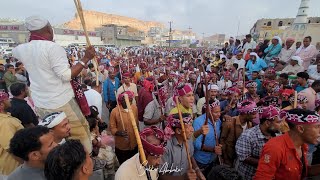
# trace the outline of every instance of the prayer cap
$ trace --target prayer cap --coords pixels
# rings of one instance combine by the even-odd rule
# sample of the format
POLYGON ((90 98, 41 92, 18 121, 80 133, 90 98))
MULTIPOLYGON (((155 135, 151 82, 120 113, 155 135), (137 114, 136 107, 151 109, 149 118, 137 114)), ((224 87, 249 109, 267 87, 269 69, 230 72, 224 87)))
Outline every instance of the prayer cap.
POLYGON ((27 18, 26 17, 25 23, 25 27, 30 31, 34 31, 39 30, 45 27, 49 22, 49 21, 39 16, 32 16, 27 18))

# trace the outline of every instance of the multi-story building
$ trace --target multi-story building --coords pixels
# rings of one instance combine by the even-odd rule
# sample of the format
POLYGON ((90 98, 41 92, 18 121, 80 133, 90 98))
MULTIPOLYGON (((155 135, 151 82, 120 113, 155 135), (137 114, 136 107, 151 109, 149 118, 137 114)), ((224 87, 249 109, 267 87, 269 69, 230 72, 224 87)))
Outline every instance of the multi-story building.
POLYGON ((296 18, 272 19, 261 19, 257 21, 251 29, 250 32, 256 40, 261 41, 265 39, 270 39, 276 35, 280 36, 283 40, 288 37, 292 37, 296 39, 296 41, 302 41, 303 37, 307 36, 311 36, 313 39, 312 44, 317 44, 317 42, 320 42, 320 17, 308 17, 308 13, 310 0, 301 0, 301 4, 300 4, 296 18))
POLYGON ((107 24, 100 28, 96 28, 96 30, 101 32, 101 38, 104 44, 110 44, 114 45, 118 47, 133 46, 139 46, 143 43, 140 42, 145 39, 145 35, 144 32, 128 26, 120 26, 113 24, 107 24))

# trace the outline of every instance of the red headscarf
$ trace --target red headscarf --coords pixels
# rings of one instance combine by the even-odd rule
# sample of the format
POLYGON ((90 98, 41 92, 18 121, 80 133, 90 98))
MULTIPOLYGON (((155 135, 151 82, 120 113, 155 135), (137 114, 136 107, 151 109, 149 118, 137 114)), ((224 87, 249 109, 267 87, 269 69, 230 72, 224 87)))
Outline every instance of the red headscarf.
POLYGON ((166 142, 164 136, 164 132, 157 127, 156 126, 152 126, 147 128, 146 128, 141 132, 140 133, 141 140, 145 153, 153 156, 160 156, 164 154, 166 142), (160 140, 160 144, 158 145, 151 144, 151 143, 147 141, 147 137, 149 136, 152 135, 156 136, 156 138, 160 140))

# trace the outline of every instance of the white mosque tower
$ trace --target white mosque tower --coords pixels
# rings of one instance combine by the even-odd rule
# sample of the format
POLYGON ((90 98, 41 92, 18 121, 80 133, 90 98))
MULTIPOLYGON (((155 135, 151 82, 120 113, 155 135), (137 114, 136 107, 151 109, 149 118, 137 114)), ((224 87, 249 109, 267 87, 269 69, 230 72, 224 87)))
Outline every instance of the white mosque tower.
POLYGON ((300 24, 307 24, 308 22, 308 15, 310 0, 301 0, 301 2, 295 21, 294 19, 294 23, 295 25, 300 24))

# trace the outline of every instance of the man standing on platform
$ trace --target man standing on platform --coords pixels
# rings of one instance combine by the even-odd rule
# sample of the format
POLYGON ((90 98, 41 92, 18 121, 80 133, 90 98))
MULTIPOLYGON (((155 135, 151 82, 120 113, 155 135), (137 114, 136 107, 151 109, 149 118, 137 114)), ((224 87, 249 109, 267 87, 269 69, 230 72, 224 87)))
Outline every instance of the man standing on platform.
POLYGON ((77 103, 74 97, 75 96, 70 82, 72 78, 77 77, 81 70, 86 66, 87 62, 95 56, 95 49, 92 47, 87 47, 84 58, 75 65, 70 67, 66 53, 64 49, 56 43, 53 42, 53 30, 48 20, 38 16, 33 16, 26 19, 25 25, 30 32, 30 42, 20 45, 13 50, 13 56, 23 63, 29 74, 31 85, 30 89, 32 98, 36 107, 37 114, 42 118, 53 112, 61 111, 65 112, 70 122, 71 130, 71 138, 79 139, 90 153, 92 148, 88 124, 77 103))

